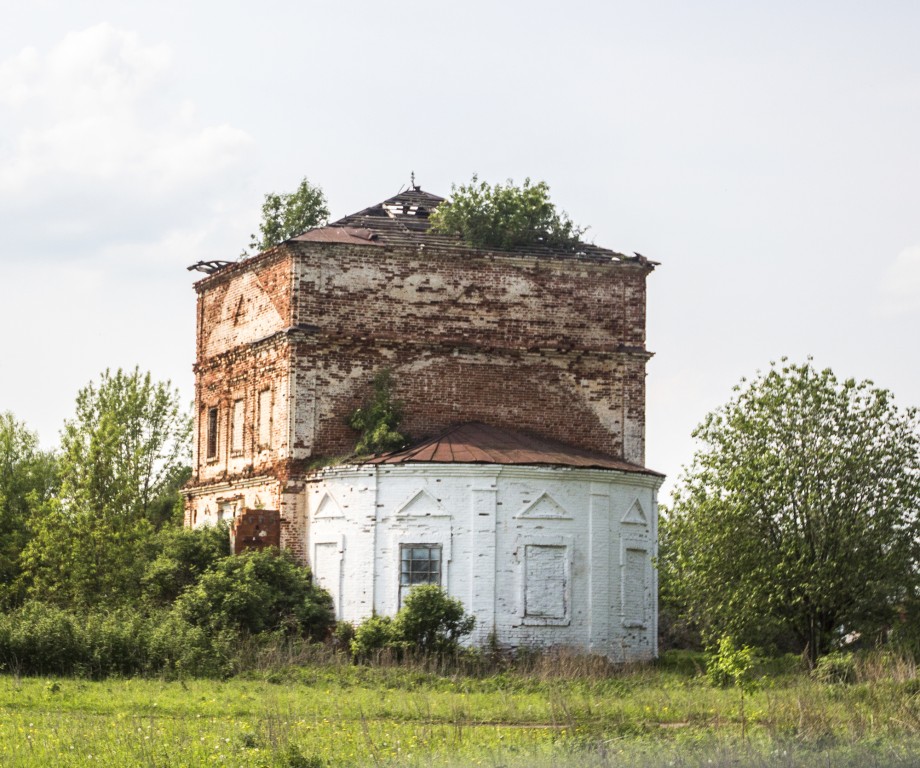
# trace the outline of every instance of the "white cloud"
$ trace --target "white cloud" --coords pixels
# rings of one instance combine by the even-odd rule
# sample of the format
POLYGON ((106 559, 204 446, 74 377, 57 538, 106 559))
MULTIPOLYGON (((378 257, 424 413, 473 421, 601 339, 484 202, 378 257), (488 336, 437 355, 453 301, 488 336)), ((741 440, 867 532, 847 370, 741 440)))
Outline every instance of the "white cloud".
POLYGON ((882 283, 883 301, 883 309, 885 314, 896 315, 916 312, 920 311, 920 244, 905 249, 900 252, 893 263, 886 272, 882 283))
POLYGON ((191 224, 206 213, 234 173, 238 175, 254 143, 244 131, 227 124, 207 125, 198 117, 194 103, 170 95, 181 81, 168 46, 147 44, 135 33, 102 24, 66 35, 57 46, 44 54, 31 47, 0 63, 0 117, 6 125, 7 140, 0 144, 0 211, 19 225, 11 236, 32 251, 55 252, 65 245, 68 254, 121 242, 146 242, 158 237, 163 230, 191 224))

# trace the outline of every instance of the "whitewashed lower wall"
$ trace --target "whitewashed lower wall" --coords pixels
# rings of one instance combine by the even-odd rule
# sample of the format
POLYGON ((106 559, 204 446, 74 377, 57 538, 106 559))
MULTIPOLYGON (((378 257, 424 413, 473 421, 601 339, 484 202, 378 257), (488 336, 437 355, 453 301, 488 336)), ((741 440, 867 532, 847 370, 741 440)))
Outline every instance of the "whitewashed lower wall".
POLYGON ((324 470, 306 484, 306 550, 317 580, 333 594, 338 618, 358 623, 374 613, 392 616, 399 608, 400 544, 439 544, 442 552, 441 584, 478 619, 472 642, 484 643, 492 633, 502 646, 565 647, 604 654, 618 660, 646 659, 657 655, 657 577, 652 565, 657 554, 657 477, 610 471, 531 466, 419 464, 415 465, 342 467, 324 470))

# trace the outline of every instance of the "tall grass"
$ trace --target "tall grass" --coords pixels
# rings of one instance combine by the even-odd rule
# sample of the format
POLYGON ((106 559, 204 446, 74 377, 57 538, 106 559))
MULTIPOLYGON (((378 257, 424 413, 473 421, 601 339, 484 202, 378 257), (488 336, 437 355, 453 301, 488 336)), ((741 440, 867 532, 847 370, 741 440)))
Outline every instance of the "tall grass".
POLYGON ((611 768, 615 766, 903 766, 920 764, 920 686, 907 658, 860 656, 860 678, 851 684, 824 683, 785 659, 747 700, 748 735, 743 740, 737 694, 731 689, 713 688, 696 668, 701 658, 670 654, 658 664, 617 668, 597 659, 565 653, 527 656, 516 664, 501 658, 384 659, 376 666, 358 665, 322 646, 281 641, 273 647, 254 643, 238 650, 249 671, 226 680, 128 678, 102 680, 0 676, 0 765, 37 766, 143 765, 321 766, 507 766, 611 768))

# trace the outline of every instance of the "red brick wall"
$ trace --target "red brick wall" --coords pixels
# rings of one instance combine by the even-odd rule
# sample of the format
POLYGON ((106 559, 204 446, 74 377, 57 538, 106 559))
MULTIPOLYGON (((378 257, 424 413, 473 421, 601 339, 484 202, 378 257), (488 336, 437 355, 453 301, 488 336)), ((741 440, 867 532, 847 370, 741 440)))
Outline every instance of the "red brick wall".
POLYGON ((204 457, 207 408, 217 403, 221 419, 221 448, 217 461, 197 460, 194 482, 201 483, 250 475, 291 473, 291 462, 349 453, 356 438, 344 418, 368 396, 375 371, 391 368, 398 397, 405 403, 404 432, 420 440, 456 423, 476 420, 532 432, 641 463, 644 457, 645 359, 645 279, 650 268, 640 264, 424 250, 318 243, 290 243, 199 282, 199 327, 196 371, 199 457, 204 457), (275 404, 271 451, 260 450, 255 438, 258 391, 272 386, 275 404), (229 450, 231 407, 235 398, 246 400, 245 452, 234 457, 229 450))

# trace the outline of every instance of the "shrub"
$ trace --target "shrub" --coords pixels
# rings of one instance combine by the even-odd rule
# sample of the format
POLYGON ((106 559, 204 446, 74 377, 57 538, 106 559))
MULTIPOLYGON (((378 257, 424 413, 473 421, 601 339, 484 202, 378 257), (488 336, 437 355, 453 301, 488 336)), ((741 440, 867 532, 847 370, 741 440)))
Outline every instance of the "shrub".
POLYGON ((460 639, 471 632, 475 623, 475 617, 466 615, 460 600, 449 597, 438 585, 418 585, 410 591, 395 618, 376 616, 370 617, 355 630, 355 636, 350 645, 352 652, 356 658, 367 659, 375 652, 388 648, 398 651, 410 649, 426 653, 448 653, 456 650, 460 639))
POLYGON ((354 451, 360 455, 383 452, 399 448, 406 444, 406 439, 398 430, 402 415, 402 403, 392 397, 392 375, 387 369, 376 374, 373 380, 374 395, 371 401, 355 410, 347 419, 347 425, 361 434, 354 451))
POLYGON ((722 636, 719 640, 717 648, 707 655, 707 665, 706 674, 711 684, 717 687, 735 686, 744 691, 750 689, 755 662, 754 649, 747 645, 736 647, 733 639, 729 636, 722 636))
POLYGON ((179 528, 166 528, 157 533, 156 542, 160 552, 147 566, 142 579, 144 597, 154 604, 163 605, 172 604, 183 590, 190 586, 204 573, 221 559, 230 555, 228 528, 224 522, 195 529, 179 528))
POLYGON ((549 198, 549 187, 543 180, 533 185, 528 177, 520 188, 509 179, 506 185, 480 182, 475 174, 469 185, 452 186, 452 196, 436 208, 431 217, 432 230, 448 234, 458 234, 472 246, 508 249, 518 246, 544 245, 575 248, 585 230, 575 225, 564 212, 559 212, 549 198))
POLYGON ((401 640, 425 653, 442 653, 456 650, 459 639, 471 633, 475 624, 475 617, 466 615, 460 600, 449 597, 438 585, 420 585, 413 588, 406 597, 402 607, 395 618, 396 632, 401 640))
POLYGON ((78 613, 32 600, 17 611, 0 615, 0 668, 27 674, 81 675, 98 678, 114 674, 127 675, 186 671, 191 674, 208 675, 221 672, 211 639, 200 629, 192 626, 173 613, 161 611, 149 614, 126 608, 109 611, 93 611, 78 613))
POLYGON ((31 601, 14 611, 0 616, 0 663, 5 668, 28 674, 70 674, 83 663, 85 654, 80 642, 77 620, 70 612, 52 605, 31 601))
POLYGON ((354 637, 351 641, 350 646, 353 655, 359 659, 367 659, 375 653, 389 647, 393 647, 399 640, 392 617, 383 616, 371 616, 363 622, 356 628, 354 637))
POLYGON ((332 635, 333 646, 337 649, 346 650, 350 649, 352 640, 356 637, 356 628, 351 622, 343 621, 338 621, 335 626, 332 635))
POLYGON ((194 625, 215 632, 230 630, 254 634, 266 631, 282 630, 287 633, 322 638, 333 623, 332 600, 328 593, 313 584, 309 569, 299 566, 289 553, 272 548, 258 552, 250 552, 222 559, 177 599, 176 606, 180 616, 194 625))

